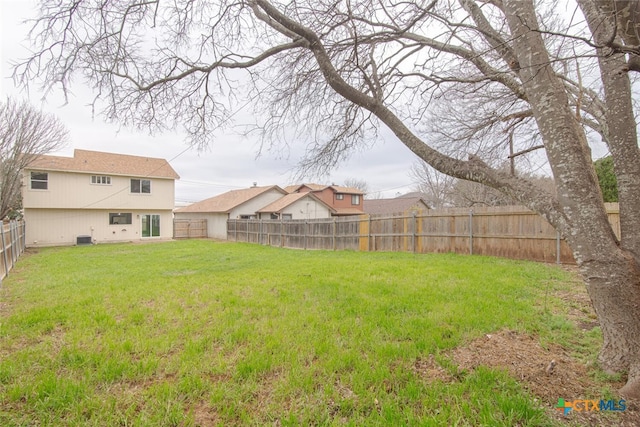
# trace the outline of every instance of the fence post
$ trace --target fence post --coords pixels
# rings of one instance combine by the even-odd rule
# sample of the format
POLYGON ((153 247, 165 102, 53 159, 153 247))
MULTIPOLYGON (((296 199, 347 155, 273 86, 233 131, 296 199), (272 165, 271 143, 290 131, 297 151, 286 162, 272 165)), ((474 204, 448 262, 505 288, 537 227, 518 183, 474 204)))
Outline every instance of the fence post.
POLYGON ((414 210, 413 215, 413 251, 414 255, 416 253, 417 237, 417 214, 414 210))
POLYGON ((305 251, 307 248, 307 240, 308 226, 308 222, 306 219, 304 222, 304 230, 303 228, 304 234, 303 245, 305 251))
POLYGON ((10 231, 10 242, 12 267, 14 266, 18 259, 16 251, 16 231, 15 225, 16 225, 15 221, 10 221, 9 225, 10 231))
POLYGON ((24 221, 19 221, 20 227, 20 234, 19 232, 20 238, 20 254, 22 254, 25 250, 27 246, 26 242, 27 238, 27 236, 23 233, 25 232, 25 228, 24 221))
MULTIPOLYGON (((372 226, 371 214, 368 214, 368 245, 367 249, 368 251, 372 251, 372 231, 371 224, 372 226)), ((373 247, 375 248, 375 244, 373 247)))
POLYGON ((470 210, 469 213, 469 249, 470 255, 473 255, 473 210, 470 210))
POLYGON ((560 265, 561 263, 561 237, 559 232, 557 230, 556 237, 556 264, 560 265))
POLYGON ((281 213, 280 215, 280 247, 284 247, 284 223, 283 218, 281 213))
POLYGON ((2 247, 3 257, 4 263, 5 277, 9 275, 9 270, 10 270, 8 261, 6 244, 5 240, 4 225, 1 221, 0 224, 0 238, 2 241, 2 247))
POLYGON ((19 258, 20 258, 21 254, 19 244, 19 223, 16 221, 14 221, 14 233, 15 237, 16 255, 16 263, 19 258))
POLYGON ((336 218, 334 215, 332 222, 332 247, 335 252, 337 250, 336 237, 336 229, 337 227, 336 222, 336 218))
POLYGON ((16 243, 17 239, 17 233, 16 222, 14 221, 10 221, 10 231, 11 245, 12 267, 15 265, 18 259, 19 255, 16 251, 17 247, 16 243))

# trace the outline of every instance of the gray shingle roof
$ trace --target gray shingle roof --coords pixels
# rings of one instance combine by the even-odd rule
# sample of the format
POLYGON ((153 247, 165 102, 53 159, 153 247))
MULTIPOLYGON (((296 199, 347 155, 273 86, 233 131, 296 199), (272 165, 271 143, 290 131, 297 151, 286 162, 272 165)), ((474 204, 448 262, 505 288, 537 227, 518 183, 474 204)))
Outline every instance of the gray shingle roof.
POLYGON ((429 208, 425 201, 420 197, 400 197, 402 198, 384 199, 373 199, 369 200, 365 199, 363 208, 365 213, 374 215, 377 214, 392 214, 405 212, 413 208, 425 209, 429 209, 429 208))
POLYGON ((285 195, 285 191, 275 184, 271 186, 253 187, 243 189, 230 191, 201 201, 182 208, 177 209, 175 212, 188 213, 224 213, 229 212, 236 207, 270 190, 275 189, 285 195))

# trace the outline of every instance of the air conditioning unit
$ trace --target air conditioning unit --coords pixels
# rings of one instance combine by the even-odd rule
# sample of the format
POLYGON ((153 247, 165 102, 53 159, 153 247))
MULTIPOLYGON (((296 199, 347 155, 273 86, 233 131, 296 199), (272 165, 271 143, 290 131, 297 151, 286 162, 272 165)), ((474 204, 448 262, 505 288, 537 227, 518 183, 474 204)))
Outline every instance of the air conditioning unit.
POLYGON ((88 245, 92 244, 92 240, 91 236, 87 235, 79 235, 78 237, 77 235, 77 240, 76 244, 79 245, 88 245))

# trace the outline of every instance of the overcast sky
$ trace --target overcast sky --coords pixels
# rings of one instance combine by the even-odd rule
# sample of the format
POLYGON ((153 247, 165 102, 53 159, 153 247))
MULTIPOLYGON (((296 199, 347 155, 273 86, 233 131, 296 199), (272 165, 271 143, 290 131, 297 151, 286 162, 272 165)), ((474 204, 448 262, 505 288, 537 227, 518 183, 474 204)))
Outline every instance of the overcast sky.
MULTIPOLYGON (((189 148, 179 133, 168 133, 151 136, 147 133, 120 128, 116 125, 104 123, 101 117, 92 118, 92 112, 88 104, 91 99, 91 89, 78 83, 71 87, 73 93, 66 106, 60 93, 49 95, 45 101, 41 101, 42 95, 35 84, 28 95, 16 89, 11 78, 11 62, 27 56, 29 43, 26 39, 28 28, 22 21, 34 15, 34 0, 0 0, 0 32, 2 75, 0 82, 0 95, 3 100, 9 95, 17 99, 29 98, 32 104, 54 114, 66 125, 70 132, 70 139, 66 148, 53 154, 71 156, 75 148, 81 149, 166 158, 181 177, 176 184, 176 202, 195 202, 234 189, 249 187, 256 181, 259 185, 275 185, 285 186, 292 183, 292 176, 299 158, 294 154, 285 159, 268 152, 258 157, 258 141, 244 138, 233 134, 213 134, 213 142, 207 151, 201 152, 189 148)), ((342 184, 349 177, 367 182, 371 193, 377 193, 383 197, 395 197, 397 193, 410 192, 412 183, 408 171, 416 157, 386 129, 381 132, 384 140, 364 152, 354 153, 348 162, 340 166, 325 178, 304 179, 309 182, 342 184)), ((303 151, 304 147, 293 144, 294 149, 303 151)))

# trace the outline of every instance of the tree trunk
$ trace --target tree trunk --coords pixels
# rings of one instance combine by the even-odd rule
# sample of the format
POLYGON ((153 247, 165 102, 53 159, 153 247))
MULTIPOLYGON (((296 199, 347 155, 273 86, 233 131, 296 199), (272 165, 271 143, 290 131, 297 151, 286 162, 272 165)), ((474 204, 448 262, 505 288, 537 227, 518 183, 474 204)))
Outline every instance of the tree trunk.
MULTIPOLYGON (((640 398, 640 328, 637 314, 640 307, 640 216, 640 151, 638 147, 635 117, 631 103, 632 95, 628 74, 624 72, 626 61, 624 54, 613 54, 606 48, 598 48, 598 56, 605 96, 607 128, 605 132, 608 145, 613 158, 618 187, 621 227, 620 254, 603 265, 585 266, 584 272, 593 304, 600 320, 604 344, 598 359, 602 368, 610 372, 628 371, 627 385, 620 391, 627 397, 640 398)), ((605 47, 616 30, 616 15, 601 12, 593 1, 579 0, 579 4, 586 18, 596 43, 605 47)))
POLYGON ((599 260, 579 267, 587 284, 587 289, 600 323, 604 341, 598 359, 601 368, 607 372, 612 373, 628 372, 627 383, 620 392, 627 398, 640 398, 640 319, 637 314, 640 307, 640 268, 633 258, 620 250, 606 261, 599 260))
POLYGON ((504 0, 504 9, 514 42, 521 70, 520 76, 540 130, 557 185, 557 191, 562 210, 567 219, 568 229, 562 233, 572 249, 600 323, 604 340, 604 344, 599 356, 600 365, 608 372, 629 372, 628 382, 621 391, 628 397, 640 397, 640 318, 637 314, 640 307, 640 267, 632 252, 621 247, 609 223, 597 182, 585 133, 569 106, 567 95, 553 69, 542 39, 538 31, 533 1, 504 0))
MULTIPOLYGON (((600 72, 602 79, 605 97, 605 111, 607 127, 605 130, 606 140, 613 159, 615 172, 617 180, 620 209, 621 239, 621 246, 632 253, 638 262, 640 262, 640 195, 640 150, 638 146, 636 123, 633 109, 631 85, 628 74, 624 70, 627 64, 625 55, 611 52, 607 46, 597 49, 600 72)), ((578 2, 586 18, 596 43, 601 46, 606 46, 616 30, 616 15, 600 12, 592 0, 579 0, 578 2)))

